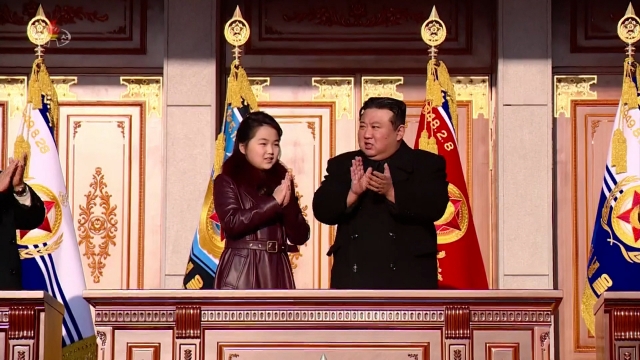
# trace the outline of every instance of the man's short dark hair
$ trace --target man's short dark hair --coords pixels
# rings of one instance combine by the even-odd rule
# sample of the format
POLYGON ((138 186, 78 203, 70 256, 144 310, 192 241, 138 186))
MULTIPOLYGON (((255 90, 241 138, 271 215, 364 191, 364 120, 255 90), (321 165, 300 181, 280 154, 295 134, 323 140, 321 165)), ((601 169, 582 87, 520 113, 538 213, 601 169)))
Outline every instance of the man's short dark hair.
POLYGON ((371 97, 365 101, 360 110, 359 114, 360 118, 361 118, 365 110, 370 109, 385 109, 391 111, 393 114, 393 118, 391 119, 394 130, 401 126, 401 125, 405 125, 406 119, 406 105, 403 101, 396 99, 388 97, 371 97))

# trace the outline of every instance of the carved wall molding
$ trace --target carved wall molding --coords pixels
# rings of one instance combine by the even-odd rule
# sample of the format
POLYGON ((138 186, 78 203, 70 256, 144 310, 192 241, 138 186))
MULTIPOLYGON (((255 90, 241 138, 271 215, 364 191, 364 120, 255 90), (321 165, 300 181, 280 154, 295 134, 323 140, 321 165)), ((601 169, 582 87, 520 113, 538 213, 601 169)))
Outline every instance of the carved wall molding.
POLYGON ((7 112, 10 119, 20 115, 26 103, 27 91, 27 76, 18 76, 14 77, 0 76, 0 101, 6 101, 8 105, 8 110, 7 112))
POLYGON ((249 81, 251 85, 252 90, 258 101, 270 101, 270 94, 264 89, 270 85, 270 77, 249 77, 249 81))
POLYGON ((445 339, 462 340, 469 340, 471 337, 471 319, 469 306, 446 306, 444 310, 444 323, 445 321, 444 335, 445 339))
POLYGON ((54 85, 59 101, 72 101, 77 100, 77 94, 71 91, 70 87, 79 83, 77 77, 51 76, 51 79, 54 85))
POLYGON ((162 113, 162 96, 163 92, 162 87, 162 77, 120 77, 120 83, 127 86, 126 91, 121 94, 121 99, 126 100, 143 100, 146 104, 147 117, 151 117, 155 116, 161 119, 162 113))
POLYGON ((144 55, 147 51, 147 21, 149 9, 148 0, 123 0, 109 6, 105 3, 86 3, 80 0, 66 0, 62 3, 50 1, 37 2, 32 0, 23 0, 7 3, 0 13, 0 53, 21 54, 33 54, 33 45, 24 39, 24 31, 28 23, 36 14, 39 5, 42 5, 45 15, 52 24, 52 34, 57 35, 46 44, 48 54, 124 55, 144 55))
POLYGON ((201 335, 201 308, 198 306, 177 306, 175 312, 175 321, 176 325, 175 335, 176 339, 199 339, 201 335))
POLYGON ((475 120, 481 113, 486 118, 490 118, 490 99, 489 76, 485 76, 481 77, 453 77, 452 80, 456 93, 456 101, 470 101, 472 105, 472 116, 475 120))
POLYGON ((362 94, 361 99, 362 105, 368 99, 372 97, 389 97, 401 100, 404 100, 404 95, 396 89, 398 86, 404 84, 404 77, 378 77, 362 76, 362 94))
POLYGON ((614 308, 611 312, 613 327, 613 337, 615 341, 640 341, 640 334, 638 331, 638 324, 640 324, 640 309, 633 307, 628 307, 626 308, 614 308))
POLYGON ((555 98, 554 107, 554 115, 557 119, 562 114, 567 117, 571 117, 571 100, 586 100, 597 99, 597 92, 591 90, 591 85, 597 84, 597 75, 579 75, 577 76, 554 76, 554 94, 555 98))
POLYGON ((8 340, 33 340, 36 336, 36 306, 14 306, 9 308, 8 319, 8 340))
POLYGON ((116 213, 117 205, 113 205, 111 199, 112 195, 107 191, 107 185, 101 167, 96 167, 93 175, 93 179, 89 185, 90 190, 84 195, 86 200, 84 205, 78 205, 79 215, 77 231, 78 237, 78 244, 83 250, 82 255, 89 260, 87 265, 94 283, 99 283, 106 265, 107 258, 111 256, 109 248, 117 246, 115 240, 118 230, 118 222, 116 213))
POLYGON ((317 87, 318 88, 317 93, 312 95, 312 101, 323 102, 331 101, 336 103, 336 120, 343 118, 345 116, 349 119, 355 119, 354 108, 354 100, 355 96, 354 91, 354 77, 328 77, 324 78, 320 77, 312 77, 312 86, 317 87))

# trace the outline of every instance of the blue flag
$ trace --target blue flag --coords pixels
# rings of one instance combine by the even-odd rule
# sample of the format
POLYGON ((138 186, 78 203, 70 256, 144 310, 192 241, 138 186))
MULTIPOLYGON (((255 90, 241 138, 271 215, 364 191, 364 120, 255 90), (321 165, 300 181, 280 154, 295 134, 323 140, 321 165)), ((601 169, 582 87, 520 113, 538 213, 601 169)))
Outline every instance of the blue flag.
POLYGON ((221 171, 223 162, 230 156, 234 149, 236 131, 241 121, 249 112, 258 110, 257 102, 246 73, 237 60, 232 63, 227 86, 226 107, 221 132, 216 139, 216 150, 214 160, 214 165, 208 180, 208 185, 197 228, 194 235, 190 254, 183 282, 183 286, 188 289, 213 289, 218 262, 224 248, 224 233, 214 207, 213 188, 213 180, 221 171))
POLYGON ((638 92, 636 72, 638 65, 630 58, 625 61, 622 95, 613 125, 612 138, 605 170, 601 194, 598 206, 587 265, 587 278, 582 300, 582 316, 589 330, 595 334, 594 306, 598 298, 606 291, 640 291, 640 217, 640 122, 640 111, 638 105, 638 92))
POLYGON ((14 156, 19 159, 26 153, 28 160, 25 169, 25 180, 44 202, 46 212, 44 221, 38 228, 28 231, 19 230, 18 243, 21 260, 23 289, 28 290, 38 290, 48 292, 64 306, 62 349, 63 359, 97 359, 97 344, 90 306, 84 299, 82 294, 86 287, 80 253, 68 199, 67 191, 55 141, 54 131, 59 117, 57 96, 49 75, 42 59, 36 59, 29 82, 29 98, 14 148, 14 156))

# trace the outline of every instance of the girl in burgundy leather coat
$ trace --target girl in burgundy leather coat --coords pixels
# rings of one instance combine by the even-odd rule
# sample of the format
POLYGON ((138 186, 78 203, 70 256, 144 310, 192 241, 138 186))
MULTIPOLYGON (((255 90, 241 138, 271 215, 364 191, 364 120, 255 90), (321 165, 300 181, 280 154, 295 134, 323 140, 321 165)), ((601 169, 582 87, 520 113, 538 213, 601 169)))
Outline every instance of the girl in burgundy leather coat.
POLYGON ((215 289, 294 289, 295 284, 288 252, 298 252, 297 247, 287 244, 304 245, 310 237, 310 228, 302 213, 294 189, 292 178, 287 170, 279 161, 282 129, 273 117, 263 112, 252 112, 240 124, 237 130, 235 147, 231 156, 224 162, 221 174, 214 179, 214 205, 219 217, 225 236, 225 248, 221 256, 215 280, 215 289))

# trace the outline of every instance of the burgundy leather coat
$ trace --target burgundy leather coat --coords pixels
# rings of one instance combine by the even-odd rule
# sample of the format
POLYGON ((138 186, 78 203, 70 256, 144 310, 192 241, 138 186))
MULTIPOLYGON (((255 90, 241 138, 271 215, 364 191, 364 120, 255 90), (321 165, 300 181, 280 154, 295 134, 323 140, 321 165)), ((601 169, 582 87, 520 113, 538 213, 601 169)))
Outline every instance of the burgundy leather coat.
POLYGON ((214 203, 225 237, 225 248, 221 256, 215 280, 215 289, 294 289, 295 285, 288 252, 298 252, 297 246, 288 245, 287 241, 294 245, 302 245, 307 242, 310 236, 310 228, 303 215, 292 183, 290 200, 286 206, 282 207, 272 195, 275 188, 283 179, 287 170, 279 163, 267 171, 259 171, 249 164, 242 154, 233 154, 224 164, 222 173, 214 179, 214 203))

